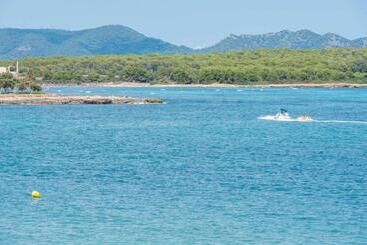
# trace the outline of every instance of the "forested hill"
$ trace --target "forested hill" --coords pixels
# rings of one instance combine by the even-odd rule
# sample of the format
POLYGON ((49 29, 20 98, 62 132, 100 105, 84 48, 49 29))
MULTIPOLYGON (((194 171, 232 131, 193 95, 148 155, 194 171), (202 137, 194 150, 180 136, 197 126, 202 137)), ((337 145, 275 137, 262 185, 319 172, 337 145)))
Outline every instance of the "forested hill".
POLYGON ((130 28, 118 25, 114 25, 79 31, 71 31, 47 29, 0 29, 0 60, 13 59, 28 57, 71 56, 122 54, 148 54, 152 53, 169 54, 207 53, 246 50, 287 48, 288 49, 313 49, 330 48, 334 47, 339 48, 360 48, 367 47, 367 38, 363 38, 351 40, 342 37, 332 33, 321 35, 307 30, 295 31, 297 32, 285 31, 260 35, 232 35, 213 46, 204 49, 196 50, 183 46, 179 46, 157 39, 148 37, 130 28))
POLYGON ((117 26, 105 26, 93 29, 78 31, 70 31, 47 29, 0 29, 0 59, 13 59, 31 56, 36 57, 59 56, 75 56, 90 55, 113 54, 136 54, 159 53, 165 54, 178 53, 190 53, 192 50, 186 47, 174 45, 155 38, 150 38, 128 27, 115 25, 117 26))
POLYGON ((363 48, 367 47, 367 38, 362 38, 351 40, 332 33, 321 35, 308 30, 302 30, 294 32, 285 30, 280 32, 257 35, 231 35, 213 46, 200 50, 202 53, 235 51, 244 50, 269 49, 311 49, 334 48, 363 48))
MULTIPOLYGON (((166 83, 201 84, 217 83, 230 84, 242 84, 246 85, 255 84, 282 83, 315 83, 342 82, 367 83, 367 49, 333 49, 311 50, 283 50, 268 50, 246 51, 226 53, 186 55, 161 55, 157 54, 147 55, 90 56, 80 57, 32 58, 27 58, 20 61, 20 71, 22 77, 34 77, 38 82, 55 83, 82 83, 115 82, 166 83)), ((0 66, 14 65, 14 62, 9 62, 2 61, 0 66)))

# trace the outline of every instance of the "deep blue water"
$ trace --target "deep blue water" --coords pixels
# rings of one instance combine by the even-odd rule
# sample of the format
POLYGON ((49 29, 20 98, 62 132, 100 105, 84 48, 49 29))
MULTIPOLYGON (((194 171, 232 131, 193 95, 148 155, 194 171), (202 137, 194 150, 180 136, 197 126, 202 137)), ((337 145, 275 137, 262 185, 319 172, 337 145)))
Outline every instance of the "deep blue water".
POLYGON ((367 121, 367 89, 246 89, 116 88, 54 88, 50 90, 66 94, 99 94, 159 97, 168 100, 166 105, 67 105, 45 106, 0 106, 0 244, 121 244, 125 243, 180 244, 362 244, 367 244, 367 124, 352 121, 367 121), (259 116, 276 113, 280 108, 286 108, 294 115, 308 114, 319 120, 333 120, 348 121, 343 123, 312 122, 308 123, 264 121, 258 120, 259 116), (29 196, 32 189, 43 193, 43 198, 36 202, 29 196))

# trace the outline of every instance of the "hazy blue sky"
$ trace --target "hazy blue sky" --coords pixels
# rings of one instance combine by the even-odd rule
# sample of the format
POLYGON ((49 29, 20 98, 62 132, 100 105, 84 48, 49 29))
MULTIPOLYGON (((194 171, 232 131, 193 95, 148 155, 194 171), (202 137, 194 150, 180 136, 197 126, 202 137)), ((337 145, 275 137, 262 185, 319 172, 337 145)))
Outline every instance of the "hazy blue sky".
POLYGON ((284 29, 292 30, 309 29, 319 33, 333 32, 351 38, 367 36, 367 0, 128 0, 1 0, 0 27, 43 28, 79 29, 95 27, 108 24, 119 24, 128 26, 149 36, 157 37, 176 44, 182 44, 194 47, 205 46, 215 43, 229 34, 250 34, 280 31, 284 29))

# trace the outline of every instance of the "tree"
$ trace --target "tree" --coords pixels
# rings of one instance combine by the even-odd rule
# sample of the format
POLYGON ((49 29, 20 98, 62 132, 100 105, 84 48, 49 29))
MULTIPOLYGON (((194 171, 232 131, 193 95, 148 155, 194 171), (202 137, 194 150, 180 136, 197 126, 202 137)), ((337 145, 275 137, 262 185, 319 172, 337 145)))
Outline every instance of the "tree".
POLYGON ((144 68, 132 66, 130 66, 126 68, 123 73, 123 77, 129 82, 149 82, 153 80, 153 73, 144 68))
POLYGON ((30 90, 33 92, 41 92, 42 91, 42 87, 38 84, 34 83, 31 83, 30 86, 30 90))
POLYGON ((352 65, 352 71, 355 72, 367 73, 367 59, 360 59, 355 61, 354 61, 352 65))
POLYGON ((193 78, 192 77, 187 71, 182 68, 174 68, 176 69, 172 69, 169 75, 169 79, 178 83, 180 83, 189 84, 193 82, 193 78))
POLYGON ((28 69, 27 78, 28 81, 32 82, 34 79, 33 74, 33 70, 32 69, 28 69))
POLYGON ((5 80, 0 80, 0 84, 1 90, 2 88, 5 93, 10 93, 14 89, 16 82, 15 83, 14 79, 3 79, 5 80))
POLYGON ((28 90, 29 86, 30 85, 25 82, 22 82, 18 84, 17 87, 18 91, 21 92, 26 92, 28 90))
POLYGON ((5 73, 0 75, 0 88, 3 92, 8 93, 12 92, 15 87, 17 80, 13 78, 12 74, 8 73, 5 73))

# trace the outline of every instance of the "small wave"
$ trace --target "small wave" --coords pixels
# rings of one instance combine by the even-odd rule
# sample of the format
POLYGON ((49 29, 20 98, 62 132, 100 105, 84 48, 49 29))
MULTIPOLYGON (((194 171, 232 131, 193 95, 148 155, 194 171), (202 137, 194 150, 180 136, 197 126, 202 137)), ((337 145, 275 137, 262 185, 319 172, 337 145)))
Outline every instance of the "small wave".
POLYGON ((258 117, 258 119, 263 120, 277 121, 284 122, 304 122, 323 123, 331 123, 354 124, 367 124, 367 121, 362 121, 344 120, 309 120, 307 121, 296 118, 282 119, 277 118, 273 115, 268 115, 264 116, 258 117))
POLYGON ((343 120, 316 120, 313 122, 324 123, 343 123, 358 124, 367 124, 367 121, 359 121, 347 120, 349 121, 343 120))

